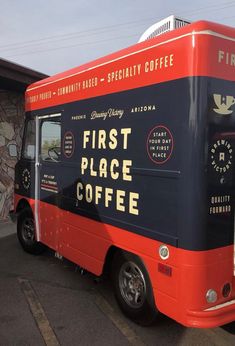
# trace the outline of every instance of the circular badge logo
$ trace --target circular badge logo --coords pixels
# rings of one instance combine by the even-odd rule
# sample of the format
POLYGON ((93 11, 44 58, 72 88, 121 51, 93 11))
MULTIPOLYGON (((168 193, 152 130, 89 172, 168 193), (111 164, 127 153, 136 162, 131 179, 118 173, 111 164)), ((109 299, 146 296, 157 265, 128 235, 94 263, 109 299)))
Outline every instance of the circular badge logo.
POLYGON ((71 131, 67 131, 69 132, 66 132, 63 138, 63 152, 65 157, 67 158, 71 158, 73 156, 75 147, 75 141, 73 133, 71 131))
POLYGON ((232 164, 233 152, 232 146, 231 145, 228 140, 222 139, 220 139, 213 143, 211 147, 210 154, 211 164, 215 171, 219 173, 226 173, 230 168, 232 164))
POLYGON ((173 137, 169 129, 163 125, 159 125, 159 126, 154 127, 150 132, 148 136, 147 143, 147 150, 149 158, 155 163, 158 164, 163 164, 167 162, 170 158, 172 154, 173 150, 173 137))
POLYGON ((25 168, 22 173, 22 184, 25 189, 28 190, 30 186, 31 180, 30 171, 26 168, 25 168))

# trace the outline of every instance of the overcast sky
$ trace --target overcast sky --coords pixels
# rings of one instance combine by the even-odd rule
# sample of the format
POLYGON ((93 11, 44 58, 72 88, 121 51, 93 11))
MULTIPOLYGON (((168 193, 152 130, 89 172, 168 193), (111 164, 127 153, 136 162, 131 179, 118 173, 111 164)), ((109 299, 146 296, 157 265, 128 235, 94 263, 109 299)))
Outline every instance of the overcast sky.
POLYGON ((39 0, 35 1, 23 0, 2 0, 0 12, 0 57, 50 75, 79 65, 136 43, 143 32, 152 24, 172 14, 194 21, 204 19, 228 25, 235 26, 235 1, 209 0, 199 0, 195 1, 185 0, 109 0, 39 0))

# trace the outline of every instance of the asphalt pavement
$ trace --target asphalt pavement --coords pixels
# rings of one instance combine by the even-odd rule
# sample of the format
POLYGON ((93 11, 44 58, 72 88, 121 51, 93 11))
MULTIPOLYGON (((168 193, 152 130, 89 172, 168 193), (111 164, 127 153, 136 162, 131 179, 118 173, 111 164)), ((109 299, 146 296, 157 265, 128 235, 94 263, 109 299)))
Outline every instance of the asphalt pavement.
POLYGON ((228 346, 235 345, 235 322, 221 328, 203 330, 184 327, 166 317, 162 317, 156 325, 147 328, 138 326, 125 318, 119 310, 113 297, 112 288, 108 279, 98 280, 92 274, 81 275, 78 267, 70 262, 55 258, 54 253, 49 250, 40 256, 33 256, 24 252, 17 241, 15 225, 9 221, 5 222, 0 222, 0 334, 0 346, 6 346, 11 345, 15 346, 60 345, 70 346, 77 345, 100 345, 105 346, 128 345, 143 346, 164 345, 198 346, 205 345, 228 346))

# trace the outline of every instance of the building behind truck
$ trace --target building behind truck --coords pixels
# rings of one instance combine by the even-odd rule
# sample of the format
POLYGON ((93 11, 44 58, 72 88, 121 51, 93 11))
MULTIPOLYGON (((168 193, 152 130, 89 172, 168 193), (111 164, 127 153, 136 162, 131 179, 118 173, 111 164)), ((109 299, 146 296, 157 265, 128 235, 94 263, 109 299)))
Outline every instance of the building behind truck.
POLYGON ((20 156, 25 111, 24 110, 24 94, 28 85, 39 80, 48 77, 46 75, 2 59, 0 59, 0 130, 0 220, 6 220, 8 216, 9 211, 13 209, 14 177, 14 171, 15 165, 20 156))

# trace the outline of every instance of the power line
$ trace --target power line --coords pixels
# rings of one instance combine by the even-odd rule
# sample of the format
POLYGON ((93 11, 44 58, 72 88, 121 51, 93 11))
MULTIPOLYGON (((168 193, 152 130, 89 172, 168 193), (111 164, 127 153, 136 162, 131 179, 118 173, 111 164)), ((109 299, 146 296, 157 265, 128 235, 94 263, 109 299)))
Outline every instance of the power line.
MULTIPOLYGON (((140 36, 138 34, 132 35, 127 35, 119 37, 113 37, 109 39, 100 40, 100 38, 94 41, 88 42, 79 42, 75 44, 71 44, 63 46, 55 47, 48 47, 44 45, 59 43, 66 40, 66 41, 71 40, 77 38, 86 36, 86 38, 93 36, 100 36, 108 31, 112 31, 116 30, 120 28, 125 30, 131 27, 139 26, 142 23, 143 26, 146 21, 154 20, 158 20, 155 16, 155 18, 147 18, 140 20, 133 21, 119 24, 106 26, 65 34, 55 35, 37 39, 17 43, 13 43, 1 46, 1 52, 7 52, 21 50, 26 48, 33 49, 36 44, 38 46, 33 50, 10 54, 11 55, 5 56, 8 58, 19 56, 29 55, 39 53, 76 47, 106 42, 113 40, 140 36), (41 49, 37 49, 39 45, 42 46, 41 49)), ((235 6, 235 1, 230 1, 219 4, 213 4, 200 8, 190 11, 181 11, 181 14, 186 15, 190 12, 191 16, 206 10, 211 9, 211 12, 226 9, 235 6)))
POLYGON ((204 6, 203 7, 188 11, 181 11, 181 14, 190 14, 192 15, 199 12, 205 12, 205 10, 207 10, 211 9, 212 12, 224 9, 235 6, 235 2, 234 1, 230 1, 220 4, 216 4, 214 3, 210 5, 204 6), (222 6, 224 7, 221 7, 222 6))
POLYGON ((222 17, 219 19, 223 20, 227 19, 225 20, 230 19, 231 19, 235 18, 235 15, 231 15, 233 16, 222 17))
POLYGON ((40 50, 27 52, 14 55, 6 56, 6 58, 9 58, 27 55, 38 54, 36 53, 46 52, 63 49, 67 48, 71 48, 79 46, 92 45, 94 45, 100 43, 116 40, 133 37, 139 37, 138 33, 133 35, 116 37, 113 37, 108 39, 95 41, 91 42, 87 42, 79 43, 72 45, 68 45, 60 47, 50 48, 42 49, 40 50))
POLYGON ((30 45, 33 43, 37 43, 43 41, 49 41, 53 39, 64 40, 75 37, 80 36, 84 36, 82 35, 86 34, 86 36, 93 35, 99 35, 101 31, 101 33, 103 33, 109 31, 113 28, 113 29, 125 26, 127 26, 135 24, 134 26, 139 25, 141 22, 145 22, 150 19, 144 19, 144 20, 128 22, 120 24, 115 25, 107 26, 91 29, 65 34, 55 35, 37 39, 33 40, 25 41, 17 43, 13 43, 5 45, 1 45, 0 48, 5 48, 14 46, 13 48, 18 45, 20 49, 22 45, 30 45))
MULTIPOLYGON (((1 53, 6 52, 15 51, 20 50, 26 48, 32 48, 33 46, 37 46, 35 47, 51 44, 55 44, 64 41, 74 40, 76 38, 84 38, 84 35, 82 34, 74 34, 73 36, 69 37, 62 38, 58 38, 52 41, 37 43, 37 41, 34 43, 24 45, 17 47, 13 47, 5 49, 1 49, 1 53)), ((91 33, 85 37, 86 39, 93 36, 93 37, 96 36, 100 37, 101 35, 106 33, 107 31, 106 29, 105 31, 97 33, 91 33)))
MULTIPOLYGON (((135 26, 148 21, 159 20, 155 17, 150 17, 152 18, 147 18, 140 20, 133 21, 119 24, 106 26, 92 29, 86 30, 65 34, 55 35, 37 39, 4 45, 0 46, 2 52, 6 51, 19 49, 28 47, 36 43, 41 45, 46 43, 50 43, 51 40, 55 41, 62 41, 79 37, 84 35, 89 36, 99 35, 108 31, 117 29, 121 27, 122 29, 126 26, 135 26), (48 40, 50 42, 44 42, 48 40)), ((191 15, 195 15, 195 13, 199 13, 206 10, 211 9, 211 11, 216 11, 235 6, 234 0, 220 4, 213 4, 189 11, 188 10, 184 11, 179 11, 184 15, 190 14, 191 15)))

